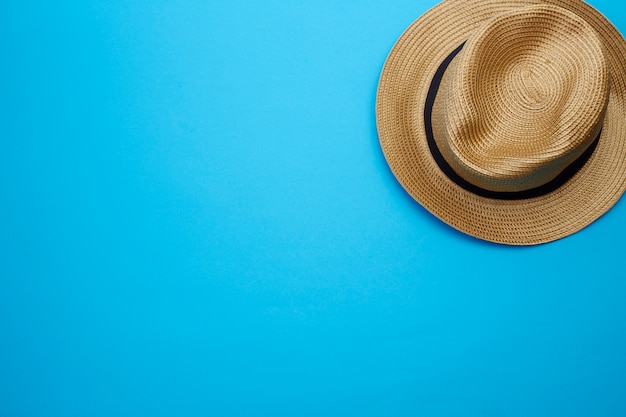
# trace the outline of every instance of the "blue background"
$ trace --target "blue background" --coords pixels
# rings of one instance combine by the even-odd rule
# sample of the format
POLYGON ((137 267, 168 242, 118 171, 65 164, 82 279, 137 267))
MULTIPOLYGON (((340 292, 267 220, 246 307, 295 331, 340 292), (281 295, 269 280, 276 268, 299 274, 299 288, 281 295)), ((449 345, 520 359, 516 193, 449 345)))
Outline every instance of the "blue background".
MULTIPOLYGON (((0 9, 0 416, 465 416, 626 416, 626 281, 623 270, 626 203, 622 200, 605 216, 580 233, 550 245, 513 249, 472 239, 441 223, 405 194, 388 169, 378 143, 374 110, 376 83, 386 55, 401 32, 436 1, 230 1, 104 0, 46 2, 3 0, 0 9)), ((621 2, 591 1, 624 33, 626 20, 621 2)))

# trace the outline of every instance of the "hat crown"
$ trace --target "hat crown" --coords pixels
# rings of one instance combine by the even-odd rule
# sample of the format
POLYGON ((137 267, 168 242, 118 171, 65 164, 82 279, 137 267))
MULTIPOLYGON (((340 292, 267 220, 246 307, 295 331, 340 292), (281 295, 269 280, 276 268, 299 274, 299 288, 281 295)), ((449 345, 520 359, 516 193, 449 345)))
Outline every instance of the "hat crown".
POLYGON ((443 129, 436 139, 445 159, 458 174, 474 185, 493 191, 522 191, 540 186, 550 181, 584 152, 599 134, 609 94, 608 70, 599 39, 591 26, 572 12, 553 6, 541 5, 517 9, 497 16, 480 27, 467 42, 446 72, 442 84, 442 103, 434 114, 443 129))

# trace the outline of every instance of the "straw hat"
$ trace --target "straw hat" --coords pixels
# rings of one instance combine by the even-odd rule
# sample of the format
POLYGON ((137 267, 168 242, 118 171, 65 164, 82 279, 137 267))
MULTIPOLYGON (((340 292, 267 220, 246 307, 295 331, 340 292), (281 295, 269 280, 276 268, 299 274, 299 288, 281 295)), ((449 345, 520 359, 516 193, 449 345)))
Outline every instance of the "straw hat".
POLYGON ((626 187, 626 41, 604 16, 582 0, 444 0, 412 23, 395 44, 384 65, 377 92, 376 115, 381 148, 395 176, 410 195, 437 217, 460 231, 485 240, 514 245, 528 245, 552 241, 579 231, 605 213, 619 200, 626 187))

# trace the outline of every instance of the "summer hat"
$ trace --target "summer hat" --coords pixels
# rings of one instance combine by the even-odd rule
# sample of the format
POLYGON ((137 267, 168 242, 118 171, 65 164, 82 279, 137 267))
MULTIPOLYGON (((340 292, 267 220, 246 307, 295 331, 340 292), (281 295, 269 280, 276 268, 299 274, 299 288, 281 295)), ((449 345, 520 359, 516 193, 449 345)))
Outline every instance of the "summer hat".
POLYGON ((617 29, 600 13, 582 0, 444 0, 413 22, 399 38, 389 54, 382 70, 376 99, 376 118, 381 147, 391 170, 408 193, 431 213, 458 230, 481 239, 513 245, 528 245, 549 242, 572 234, 587 226, 606 212, 619 200, 626 187, 626 42, 617 29))

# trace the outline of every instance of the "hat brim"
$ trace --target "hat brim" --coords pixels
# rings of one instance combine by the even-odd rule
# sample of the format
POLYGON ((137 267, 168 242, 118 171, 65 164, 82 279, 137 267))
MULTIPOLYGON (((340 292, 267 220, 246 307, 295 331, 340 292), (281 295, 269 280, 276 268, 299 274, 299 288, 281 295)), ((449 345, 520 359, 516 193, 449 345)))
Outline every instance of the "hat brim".
POLYGON ((547 0, 543 1, 519 0, 504 2, 500 0, 444 0, 413 22, 399 38, 389 54, 383 68, 379 82, 376 103, 376 117, 380 143, 387 162, 397 179, 409 194, 435 216, 460 231, 484 240, 513 245, 529 245, 550 242, 575 233, 590 224, 609 210, 624 193, 626 182, 626 42, 617 29, 599 12, 582 0, 547 0), (583 167, 570 179, 556 190, 542 196, 525 199, 507 200, 482 197, 464 189, 448 178, 437 165, 428 147, 424 121, 424 109, 430 84, 440 64, 484 22, 501 13, 519 7, 525 7, 534 4, 551 4, 570 10, 585 19, 596 31, 602 42, 610 74, 610 96, 598 145, 583 167))

